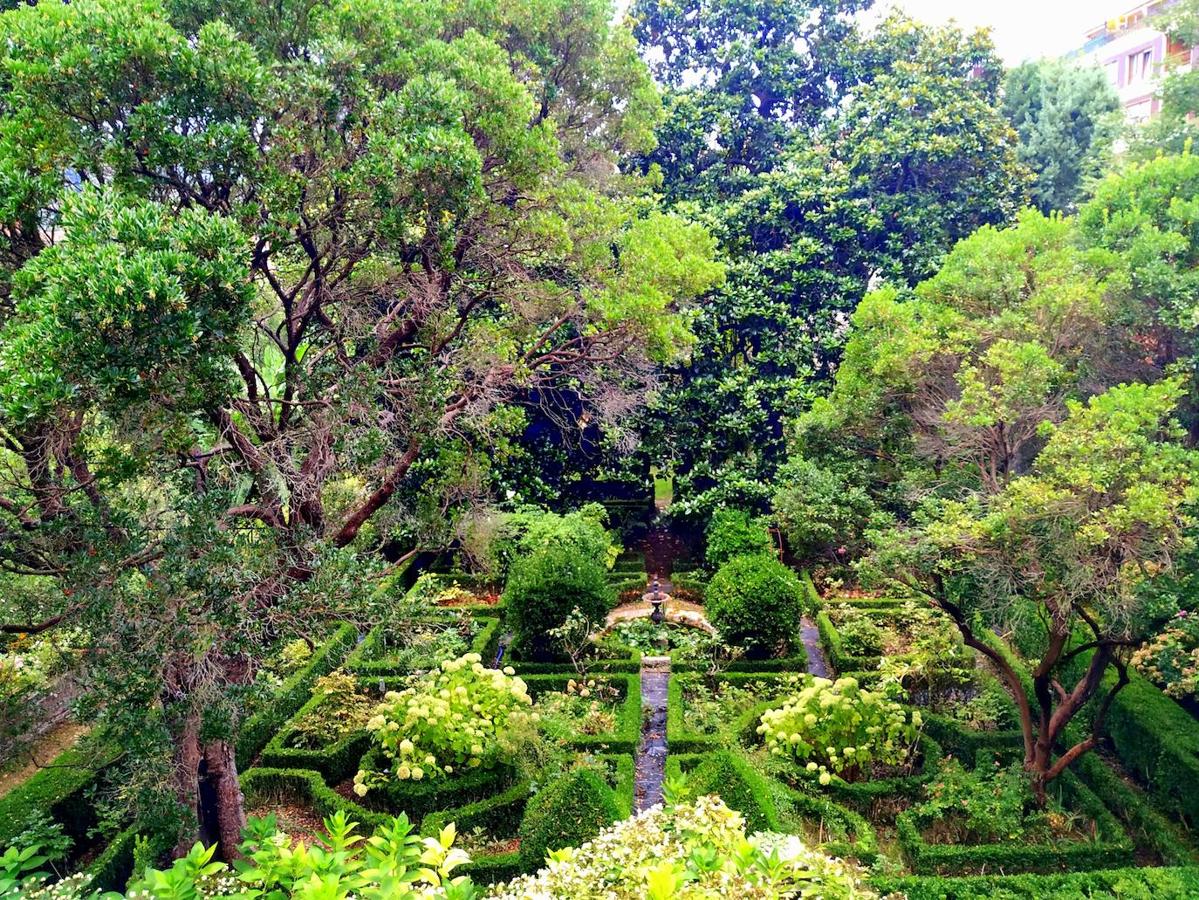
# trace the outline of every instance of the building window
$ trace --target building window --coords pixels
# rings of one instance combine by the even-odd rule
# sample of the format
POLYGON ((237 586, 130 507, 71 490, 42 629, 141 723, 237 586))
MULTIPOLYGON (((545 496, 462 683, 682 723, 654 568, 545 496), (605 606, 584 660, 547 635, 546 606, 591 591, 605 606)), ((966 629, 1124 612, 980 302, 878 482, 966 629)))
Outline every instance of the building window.
POLYGON ((1128 72, 1126 82, 1129 86, 1146 80, 1152 75, 1152 48, 1130 54, 1127 59, 1128 72))

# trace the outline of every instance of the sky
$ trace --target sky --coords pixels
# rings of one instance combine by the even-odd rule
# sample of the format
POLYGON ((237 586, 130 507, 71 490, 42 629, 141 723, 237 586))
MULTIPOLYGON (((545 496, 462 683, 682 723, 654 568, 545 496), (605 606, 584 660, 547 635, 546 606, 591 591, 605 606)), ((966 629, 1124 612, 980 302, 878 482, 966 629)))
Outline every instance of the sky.
POLYGON ((1044 56, 1059 56, 1082 45, 1084 33, 1091 27, 1121 14, 1136 5, 1137 0, 997 0, 880 0, 875 9, 896 6, 907 11, 913 18, 935 24, 942 24, 953 18, 964 27, 990 26, 998 53, 1009 66, 1044 56))

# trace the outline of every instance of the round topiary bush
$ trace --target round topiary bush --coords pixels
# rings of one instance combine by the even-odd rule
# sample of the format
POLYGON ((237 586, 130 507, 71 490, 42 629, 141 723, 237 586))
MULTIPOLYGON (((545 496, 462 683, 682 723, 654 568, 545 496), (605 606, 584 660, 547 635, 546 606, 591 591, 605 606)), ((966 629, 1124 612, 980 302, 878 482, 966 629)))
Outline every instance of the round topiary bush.
POLYGON ((799 578, 788 567, 767 555, 738 556, 723 565, 709 583, 705 597, 706 616, 717 629, 725 642, 745 648, 747 657, 760 658, 788 656, 794 646, 800 629, 804 592, 799 578))
POLYGON ((717 569, 736 556, 771 553, 772 547, 769 533, 761 522, 740 509, 723 508, 715 511, 706 530, 706 562, 711 569, 717 569))
POLYGON ((613 604, 614 596, 603 564, 569 545, 548 545, 514 563, 504 594, 507 623, 513 634, 513 647, 522 658, 544 660, 553 658, 558 650, 548 632, 561 626, 575 607, 593 623, 600 624, 613 604))
POLYGON ((592 838, 622 816, 614 792, 597 773, 589 769, 576 769, 552 783, 529 800, 519 831, 522 867, 531 871, 543 865, 547 852, 569 846, 578 846, 592 838))

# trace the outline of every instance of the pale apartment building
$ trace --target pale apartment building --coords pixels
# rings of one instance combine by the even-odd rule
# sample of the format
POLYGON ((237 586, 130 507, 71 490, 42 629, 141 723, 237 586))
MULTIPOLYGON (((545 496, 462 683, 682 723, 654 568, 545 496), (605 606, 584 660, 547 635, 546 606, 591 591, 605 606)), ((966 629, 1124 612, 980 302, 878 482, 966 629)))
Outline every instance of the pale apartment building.
POLYGON ((1117 91, 1130 121, 1145 121, 1159 112, 1160 102, 1156 96, 1166 65, 1187 66, 1199 65, 1199 48, 1190 48, 1173 41, 1155 26, 1155 19, 1179 0, 1148 0, 1094 26, 1086 32, 1084 45, 1070 56, 1075 58, 1092 60, 1103 68, 1117 91))

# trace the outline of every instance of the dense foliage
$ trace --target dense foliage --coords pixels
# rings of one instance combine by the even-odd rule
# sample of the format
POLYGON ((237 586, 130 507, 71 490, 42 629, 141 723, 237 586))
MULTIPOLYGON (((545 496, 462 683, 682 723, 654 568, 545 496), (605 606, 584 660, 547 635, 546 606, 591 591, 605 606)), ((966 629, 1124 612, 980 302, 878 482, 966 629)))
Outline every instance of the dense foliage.
POLYGON ((536 874, 513 880, 490 895, 491 900, 532 900, 543 897, 570 897, 579 900, 671 900, 696 900, 732 896, 753 900, 778 900, 802 891, 831 900, 867 900, 875 895, 857 884, 856 874, 846 866, 804 846, 798 838, 764 835, 746 835, 744 819, 714 797, 704 797, 692 803, 654 809, 615 825, 584 846, 551 853, 549 866, 536 874))
MULTIPOLYGON (((873 897, 847 858, 897 896, 1188 895, 1199 815, 1199 449, 1199 157, 1192 155, 1199 78, 1167 61, 1160 118, 1116 137, 1120 102, 1099 71, 1065 62, 1030 62, 1005 72, 986 32, 925 25, 862 0, 474 0, 313 0, 300 6, 252 0, 0 0, 0 895, 28 898, 492 899, 873 897), (647 578, 674 582, 663 623, 641 615, 647 578), (1058 880, 988 873, 1071 871, 1058 880)), ((1181 0, 1160 19, 1176 46, 1199 44, 1199 0, 1181 0)))
POLYGON ((525 684, 510 667, 502 671, 484 667, 478 654, 470 654, 446 662, 411 687, 388 693, 367 725, 388 763, 385 772, 359 771, 354 780, 355 792, 362 797, 373 786, 391 779, 420 781, 424 778, 439 778, 497 764, 510 730, 537 714, 528 710, 532 703, 525 684))
POLYGON ((1005 77, 1002 105, 1004 113, 1021 138, 1017 157, 1034 172, 1030 200, 1044 212, 1074 210, 1089 188, 1110 166, 1120 125, 1120 101, 1105 72, 1097 67, 1081 67, 1066 61, 1039 60, 1025 63, 1010 70, 1005 77))
POLYGON ((705 560, 712 570, 717 570, 736 556, 769 554, 772 550, 771 538, 764 525, 741 509, 721 508, 714 512, 706 530, 705 560))
POLYGON ((736 556, 723 565, 712 578, 705 593, 705 604, 707 616, 726 643, 744 648, 753 657, 786 656, 799 639, 800 618, 804 610, 805 595, 801 583, 794 572, 773 557, 765 555, 736 556))
POLYGON ((826 785, 834 775, 849 779, 870 774, 872 764, 897 765, 905 763, 912 754, 921 724, 920 711, 909 711, 882 692, 863 689, 855 678, 845 677, 833 681, 812 676, 802 676, 780 705, 763 712, 757 731, 772 754, 795 761, 826 785))
POLYGON ((222 842, 231 850, 242 820, 232 746, 263 644, 336 616, 373 619, 375 549, 402 553, 447 542, 457 518, 487 491, 491 453, 521 431, 526 402, 594 423, 618 423, 644 399, 658 365, 688 344, 685 306, 721 280, 703 229, 657 210, 644 181, 615 172, 621 157, 651 149, 659 99, 631 38, 601 2, 451 7, 414 0, 304 7, 123 0, 23 6, 0 15, 0 425, 5 476, 0 489, 0 552, 5 568, 31 580, 6 603, 11 633, 76 623, 87 632, 88 696, 97 715, 128 736, 130 804, 179 814, 182 850, 197 827, 200 764, 217 792, 222 842))
POLYGON ((1017 138, 998 108, 1002 68, 985 34, 927 27, 894 15, 866 34, 851 15, 867 3, 793 0, 744 8, 701 0, 679 3, 645 0, 632 8, 652 69, 670 88, 657 148, 644 162, 661 175, 664 191, 680 211, 693 211, 707 223, 730 260, 726 282, 699 311, 690 363, 675 369, 645 428, 649 451, 675 474, 675 514, 705 515, 723 503, 763 512, 773 491, 769 482, 784 453, 784 422, 820 394, 840 357, 845 322, 875 277, 910 283, 929 275, 952 244, 985 223, 1005 223, 1015 214, 1024 196, 1026 174, 1016 159, 1017 138))

